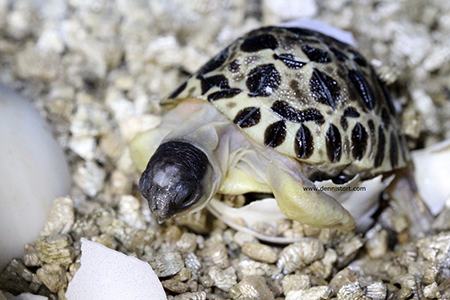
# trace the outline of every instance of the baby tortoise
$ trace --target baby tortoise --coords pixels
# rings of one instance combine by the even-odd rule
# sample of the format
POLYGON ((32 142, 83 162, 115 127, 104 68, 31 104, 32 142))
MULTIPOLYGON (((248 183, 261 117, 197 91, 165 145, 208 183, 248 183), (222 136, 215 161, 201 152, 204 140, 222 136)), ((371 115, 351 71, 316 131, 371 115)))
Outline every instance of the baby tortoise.
POLYGON ((161 126, 148 133, 147 142, 158 146, 140 180, 140 190, 149 203, 152 212, 160 221, 203 208, 216 193, 240 194, 252 191, 273 193, 282 212, 293 220, 318 227, 351 228, 356 224, 353 218, 335 199, 320 191, 305 191, 304 187, 314 187, 313 181, 331 179, 336 183, 344 183, 358 174, 363 180, 406 166, 409 156, 402 133, 396 119, 396 112, 386 87, 360 53, 351 46, 319 32, 300 28, 266 27, 253 31, 238 39, 207 63, 161 103, 170 109, 164 117, 161 126))

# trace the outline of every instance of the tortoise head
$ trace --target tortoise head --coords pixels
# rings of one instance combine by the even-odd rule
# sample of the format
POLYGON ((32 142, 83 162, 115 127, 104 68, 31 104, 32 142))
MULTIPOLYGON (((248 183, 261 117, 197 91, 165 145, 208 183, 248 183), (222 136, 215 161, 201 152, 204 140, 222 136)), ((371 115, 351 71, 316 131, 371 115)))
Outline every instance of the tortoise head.
POLYGON ((181 141, 169 141, 160 145, 150 160, 146 169, 141 176, 139 186, 141 192, 148 202, 151 212, 157 217, 159 222, 162 222, 166 219, 181 215, 185 213, 204 206, 211 196, 212 185, 211 166, 207 157, 204 152, 189 142, 181 141))

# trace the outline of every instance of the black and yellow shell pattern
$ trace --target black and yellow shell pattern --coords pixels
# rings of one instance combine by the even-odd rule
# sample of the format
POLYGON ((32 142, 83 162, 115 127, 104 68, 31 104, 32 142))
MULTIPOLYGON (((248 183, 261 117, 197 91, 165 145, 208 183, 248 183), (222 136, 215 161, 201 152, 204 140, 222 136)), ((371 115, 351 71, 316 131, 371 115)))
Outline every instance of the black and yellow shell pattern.
POLYGON ((409 157, 392 102, 385 85, 379 79, 371 66, 356 49, 329 36, 311 30, 296 28, 265 27, 253 31, 238 39, 206 64, 175 91, 163 104, 176 102, 186 98, 200 98, 211 103, 253 139, 286 155, 294 157, 316 171, 308 174, 315 179, 332 178, 336 176, 361 174, 364 178, 406 166, 409 157))

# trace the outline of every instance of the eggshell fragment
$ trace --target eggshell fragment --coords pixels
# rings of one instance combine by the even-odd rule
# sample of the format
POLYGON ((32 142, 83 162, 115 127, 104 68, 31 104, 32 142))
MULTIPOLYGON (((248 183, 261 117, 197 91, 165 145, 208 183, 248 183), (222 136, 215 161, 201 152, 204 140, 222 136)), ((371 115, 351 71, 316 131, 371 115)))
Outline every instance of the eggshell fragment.
MULTIPOLYGON (((337 200, 354 216, 359 230, 366 230, 373 222, 371 216, 378 207, 378 198, 380 194, 391 182, 394 176, 383 180, 381 175, 371 179, 360 182, 359 176, 355 176, 352 180, 342 185, 336 185, 330 180, 315 183, 317 187, 337 200), (327 191, 327 189, 332 189, 337 187, 343 191, 327 191), (357 191, 351 189, 359 189, 357 191)), ((216 199, 212 199, 208 208, 213 214, 234 229, 249 233, 261 240, 273 243, 290 243, 302 240, 304 238, 292 238, 268 236, 255 231, 251 229, 256 222, 260 222, 261 220, 275 227, 277 220, 288 218, 280 211, 275 198, 268 198, 261 200, 255 201, 240 208, 233 208, 216 199), (248 227, 241 226, 232 221, 237 218, 244 220, 248 227)))
POLYGON ((295 20, 281 24, 279 26, 304 28, 314 30, 323 33, 343 42, 354 46, 358 46, 351 32, 340 29, 332 26, 326 23, 317 20, 305 18, 295 20))
POLYGON ((442 209, 447 198, 450 197, 450 186, 449 182, 450 176, 450 139, 431 146, 424 149, 413 151, 411 154, 415 169, 414 174, 415 179, 420 195, 434 215, 438 214, 442 209))
POLYGON ((384 180, 382 174, 376 177, 365 181, 360 181, 358 174, 350 181, 342 185, 336 185, 330 180, 314 183, 319 187, 337 187, 342 189, 344 191, 324 191, 328 194, 340 202, 352 215, 357 223, 357 230, 366 231, 373 222, 371 217, 378 207, 379 197, 382 191, 391 183, 394 178, 394 175, 384 180))
POLYGON ((100 244, 85 239, 81 239, 82 244, 81 247, 82 254, 81 259, 81 266, 70 283, 65 295, 68 300, 84 300, 93 299, 97 300, 122 299, 143 299, 166 300, 167 298, 161 283, 149 264, 138 259, 110 249, 100 244))
POLYGON ((261 240, 273 243, 289 243, 301 240, 303 238, 291 238, 267 236, 251 229, 253 224, 262 220, 274 226, 276 225, 276 220, 283 219, 288 219, 285 215, 281 213, 275 198, 269 198, 253 202, 240 208, 233 208, 214 198, 213 198, 207 207, 210 212, 233 229, 251 234, 261 240), (236 223, 232 220, 236 218, 240 218, 244 220, 248 226, 247 228, 236 223))

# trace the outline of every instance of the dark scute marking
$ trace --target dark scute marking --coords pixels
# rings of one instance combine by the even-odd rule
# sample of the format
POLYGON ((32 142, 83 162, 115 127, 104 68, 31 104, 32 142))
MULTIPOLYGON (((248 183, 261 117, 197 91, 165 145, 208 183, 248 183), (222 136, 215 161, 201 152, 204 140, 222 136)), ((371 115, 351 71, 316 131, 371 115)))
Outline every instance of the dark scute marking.
POLYGON ((308 92, 307 91, 300 89, 300 85, 298 81, 294 80, 291 80, 289 84, 289 86, 292 90, 294 96, 302 102, 307 102, 309 101, 304 101, 309 98, 308 97, 308 96, 304 94, 308 92))
POLYGON ((386 142, 384 130, 382 126, 379 126, 378 133, 378 140, 377 151, 375 157, 374 166, 375 168, 380 167, 384 159, 385 149, 385 144, 386 142))
POLYGON ((347 118, 356 118, 360 117, 360 115, 358 111, 353 107, 349 107, 345 109, 343 114, 340 119, 340 123, 345 132, 346 131, 348 127, 348 123, 347 118))
POLYGON ((218 87, 221 89, 230 89, 227 78, 223 75, 216 75, 205 78, 201 75, 196 76, 201 82, 202 95, 203 95, 207 92, 213 87, 218 87))
POLYGON ((301 111, 293 107, 286 102, 278 100, 279 101, 275 101, 271 108, 271 110, 279 115, 284 119, 292 122, 299 123, 309 121, 313 121, 320 125, 324 123, 325 121, 323 116, 318 110, 313 108, 307 109, 301 111))
POLYGON ((274 50, 278 47, 278 43, 275 37, 269 34, 261 34, 263 35, 259 35, 245 39, 241 46, 241 50, 245 52, 254 52, 266 49, 270 49, 274 50))
POLYGON ((388 128, 390 124, 391 118, 390 120, 390 116, 386 108, 383 107, 381 113, 381 117, 384 124, 386 128, 388 128))
POLYGON ((289 84, 290 88, 294 90, 297 90, 299 87, 300 86, 298 81, 294 79, 295 80, 291 80, 289 84))
POLYGON ((360 117, 360 115, 358 111, 353 107, 349 107, 345 109, 344 112, 343 116, 346 117, 356 118, 360 117))
POLYGON ((265 97, 271 95, 274 90, 277 89, 281 81, 280 75, 273 64, 266 64, 264 65, 260 65, 251 70, 247 77, 246 82, 246 86, 250 91, 249 96, 254 97, 260 96, 265 97), (267 90, 268 87, 272 90, 267 90))
POLYGON ((299 129, 296 134, 295 142, 294 146, 295 152, 298 158, 304 159, 308 158, 313 154, 314 148, 313 136, 312 136, 311 132, 308 127, 303 124, 302 123, 299 129))
POLYGON ((231 98, 237 95, 242 92, 240 89, 230 89, 226 90, 222 90, 217 92, 212 93, 207 97, 209 102, 213 101, 226 98, 231 98))
POLYGON ((336 162, 340 160, 342 147, 341 135, 338 129, 335 125, 331 124, 326 134, 325 140, 326 142, 327 153, 328 159, 332 162, 336 162))
POLYGON ((278 146, 284 142, 286 135, 286 126, 285 121, 282 120, 269 125, 265 131, 264 138, 264 145, 269 147, 274 148, 278 146))
POLYGON ((352 153, 353 157, 357 160, 361 160, 363 157, 365 153, 367 146, 368 135, 366 129, 358 122, 353 129, 351 138, 352 142, 352 147, 351 145, 352 153))
POLYGON ((196 78, 200 80, 201 86, 201 94, 203 95, 207 92, 208 92, 211 87, 209 83, 207 82, 203 76, 203 75, 198 74, 196 78))
POLYGON ((299 123, 303 121, 300 114, 300 111, 296 109, 284 101, 275 101, 271 108, 272 111, 276 113, 284 119, 289 121, 299 123))
POLYGON ((336 103, 340 94, 340 88, 337 82, 332 78, 317 69, 313 69, 313 73, 311 78, 309 84, 312 94, 316 101, 330 106, 334 109, 336 109, 336 103))
POLYGON ((325 120, 323 116, 318 109, 310 108, 302 111, 301 112, 302 116, 303 114, 304 121, 313 121, 318 124, 321 125, 325 122, 325 120))
POLYGON ((340 121, 340 123, 344 131, 346 131, 348 127, 348 122, 345 116, 341 116, 340 121))
POLYGON ((302 28, 287 27, 283 28, 297 35, 302 36, 314 36, 316 35, 314 31, 302 28))
POLYGON ((212 76, 204 79, 210 84, 210 85, 220 87, 218 88, 225 89, 230 89, 227 78, 223 75, 214 75, 216 76, 212 76))
MULTIPOLYGON (((328 45, 333 44, 337 46, 339 48, 348 48, 349 45, 338 40, 325 34, 315 31, 307 29, 301 28, 292 28, 286 27, 282 29, 284 29, 289 31, 297 35, 298 35, 299 42, 300 41, 305 41, 304 37, 306 36, 313 37, 328 45)), ((314 41, 313 39, 309 39, 309 43, 314 42, 315 42, 319 43, 319 41, 314 41)))
POLYGON ((230 101, 228 101, 226 105, 229 109, 231 109, 237 106, 238 105, 234 102, 230 101))
POLYGON ((406 150, 404 142, 403 137, 400 131, 397 134, 399 142, 399 146, 401 150, 403 161, 405 162, 407 161, 406 150))
POLYGON ((344 53, 340 51, 335 48, 330 48, 330 49, 334 54, 338 60, 342 62, 348 60, 348 58, 344 53))
POLYGON ((390 114, 395 117, 396 115, 396 111, 393 102, 392 98, 385 83, 380 79, 378 77, 378 82, 381 87, 383 94, 385 98, 386 103, 389 109, 390 114))
POLYGON ((367 65, 367 63, 365 59, 361 56, 354 56, 353 59, 355 62, 361 66, 366 67, 367 65))
POLYGON ((279 54, 281 55, 274 54, 274 59, 278 59, 282 61, 288 68, 293 69, 299 69, 302 67, 306 64, 305 62, 301 62, 297 60, 296 61, 296 57, 290 54, 279 54))
POLYGON ((213 71, 222 66, 225 61, 227 60, 229 51, 228 48, 226 48, 216 56, 209 61, 200 69, 199 74, 202 75, 213 71))
POLYGON ((398 163, 398 146, 395 134, 393 133, 395 132, 391 132, 390 141, 391 139, 390 148, 390 159, 391 165, 393 169, 397 167, 398 163))
POLYGON ((307 44, 312 45, 316 44, 320 44, 320 40, 319 39, 315 37, 297 36, 286 36, 285 39, 285 43, 291 46, 292 47, 296 47, 295 45, 307 44))
POLYGON ((248 107, 239 111, 235 118, 234 118, 233 122, 242 128, 246 128, 251 127, 259 123, 261 119, 261 113, 260 108, 256 107, 248 107))
POLYGON ((175 90, 168 98, 171 99, 175 99, 179 94, 183 92, 187 85, 187 82, 185 82, 175 90))
MULTIPOLYGON (((308 178, 312 181, 314 182, 317 181, 321 181, 328 180, 330 176, 328 175, 330 174, 323 172, 319 171, 315 171, 310 174, 309 174, 308 178)), ((320 149, 319 152, 320 154, 320 149)))
POLYGON ((320 48, 311 47, 307 45, 304 45, 301 47, 306 56, 312 61, 319 63, 327 63, 331 62, 331 58, 329 53, 325 50, 319 49, 320 48))
POLYGON ((236 60, 232 61, 229 65, 228 68, 230 72, 235 73, 239 72, 240 68, 240 63, 236 60))
POLYGON ((333 183, 341 185, 346 183, 353 179, 356 175, 349 175, 341 173, 337 176, 331 179, 333 182, 333 183))
POLYGON ((368 109, 373 110, 374 106, 374 99, 373 92, 366 80, 358 71, 354 70, 349 70, 348 76, 349 75, 350 80, 359 94, 362 98, 365 105, 368 109))
POLYGON ((353 54, 353 61, 354 61, 359 65, 363 67, 366 67, 368 64, 364 57, 358 52, 354 50, 350 49, 347 50, 353 54))

